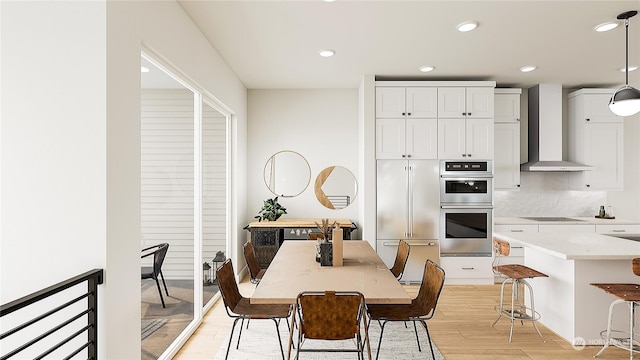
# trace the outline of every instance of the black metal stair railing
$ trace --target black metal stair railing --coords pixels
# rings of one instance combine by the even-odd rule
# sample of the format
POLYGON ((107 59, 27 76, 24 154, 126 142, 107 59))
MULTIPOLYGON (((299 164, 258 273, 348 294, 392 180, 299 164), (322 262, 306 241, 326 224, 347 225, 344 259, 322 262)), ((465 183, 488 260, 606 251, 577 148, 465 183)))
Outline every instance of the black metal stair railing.
POLYGON ((70 359, 85 350, 88 359, 97 359, 97 343, 98 285, 103 284, 103 269, 94 269, 3 305, 0 308, 0 318, 7 319, 3 317, 22 309, 29 314, 21 314, 20 319, 28 318, 30 319, 5 331, 0 334, 0 360, 9 359, 29 348, 33 349, 37 347, 38 355, 28 356, 37 359, 42 359, 55 352, 55 358, 70 359), (86 292, 49 310, 32 314, 33 309, 27 307, 48 299, 54 295, 86 282, 87 286, 86 292), (79 305, 82 310, 62 320, 56 319, 56 323, 48 329, 42 329, 42 320, 46 319, 51 320, 53 314, 60 314, 61 310, 66 309, 76 312, 79 305), (66 344, 73 342, 75 346, 78 342, 78 338, 81 345, 62 354, 58 351, 66 344), (71 324, 86 317, 86 324, 78 329, 70 328, 71 324), (20 337, 16 346, 15 340, 11 342, 11 349, 7 349, 11 335, 20 337), (53 339, 54 343, 47 343, 43 348, 41 340, 46 338, 53 339), (86 341, 80 336, 86 333, 86 341), (58 334, 57 338, 54 334, 58 334))

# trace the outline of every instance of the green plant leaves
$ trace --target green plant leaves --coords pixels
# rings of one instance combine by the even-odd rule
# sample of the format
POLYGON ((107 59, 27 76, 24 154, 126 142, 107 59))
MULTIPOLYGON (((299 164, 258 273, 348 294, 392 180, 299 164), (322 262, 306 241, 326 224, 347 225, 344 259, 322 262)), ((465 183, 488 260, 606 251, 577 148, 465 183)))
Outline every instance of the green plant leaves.
POLYGON ((287 214, 286 208, 282 207, 278 202, 278 197, 271 199, 267 199, 263 201, 263 208, 259 211, 258 215, 254 217, 260 221, 264 220, 275 221, 284 214, 287 214))

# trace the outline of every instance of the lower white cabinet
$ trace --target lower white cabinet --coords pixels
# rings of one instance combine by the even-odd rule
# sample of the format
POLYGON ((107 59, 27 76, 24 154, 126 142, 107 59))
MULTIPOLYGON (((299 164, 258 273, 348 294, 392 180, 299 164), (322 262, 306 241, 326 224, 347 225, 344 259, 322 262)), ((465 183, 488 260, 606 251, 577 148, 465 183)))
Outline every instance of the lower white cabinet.
POLYGON ((569 232, 573 233, 578 232, 592 232, 592 233, 596 231, 596 225, 592 224, 559 224, 553 225, 540 224, 538 227, 538 232, 569 232))
POLYGON ((445 271, 445 283, 451 285, 485 285, 494 283, 494 276, 492 268, 492 257, 441 257, 440 264, 445 271))
POLYGON ((622 224, 618 225, 596 225, 595 231, 598 233, 610 235, 636 234, 640 234, 640 224, 622 224))

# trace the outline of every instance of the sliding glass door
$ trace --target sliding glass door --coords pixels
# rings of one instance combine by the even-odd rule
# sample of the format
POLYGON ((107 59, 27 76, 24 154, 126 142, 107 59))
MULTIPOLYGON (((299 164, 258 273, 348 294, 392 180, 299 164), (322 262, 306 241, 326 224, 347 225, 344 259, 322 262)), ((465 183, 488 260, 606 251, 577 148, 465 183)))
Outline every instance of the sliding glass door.
POLYGON ((220 110, 222 106, 202 96, 196 87, 183 81, 168 68, 144 52, 141 61, 141 209, 141 266, 151 273, 141 277, 141 317, 142 359, 171 358, 201 321, 203 312, 218 294, 215 269, 227 256, 229 194, 228 187, 229 115, 220 110), (154 250, 161 248, 163 243, 169 245, 163 260, 160 264, 154 250))

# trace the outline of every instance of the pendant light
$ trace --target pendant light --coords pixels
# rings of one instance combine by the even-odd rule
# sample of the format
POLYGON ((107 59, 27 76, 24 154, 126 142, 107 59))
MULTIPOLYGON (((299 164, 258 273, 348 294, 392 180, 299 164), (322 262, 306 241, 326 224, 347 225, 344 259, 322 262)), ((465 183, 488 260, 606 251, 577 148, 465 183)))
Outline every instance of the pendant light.
POLYGON ((637 14, 637 11, 628 11, 617 16, 617 19, 621 20, 625 19, 626 45, 626 59, 625 74, 626 78, 624 86, 620 88, 614 93, 609 102, 609 109, 615 114, 619 116, 630 116, 640 112, 640 91, 631 86, 628 85, 628 75, 629 71, 628 56, 628 33, 629 19, 637 14))

